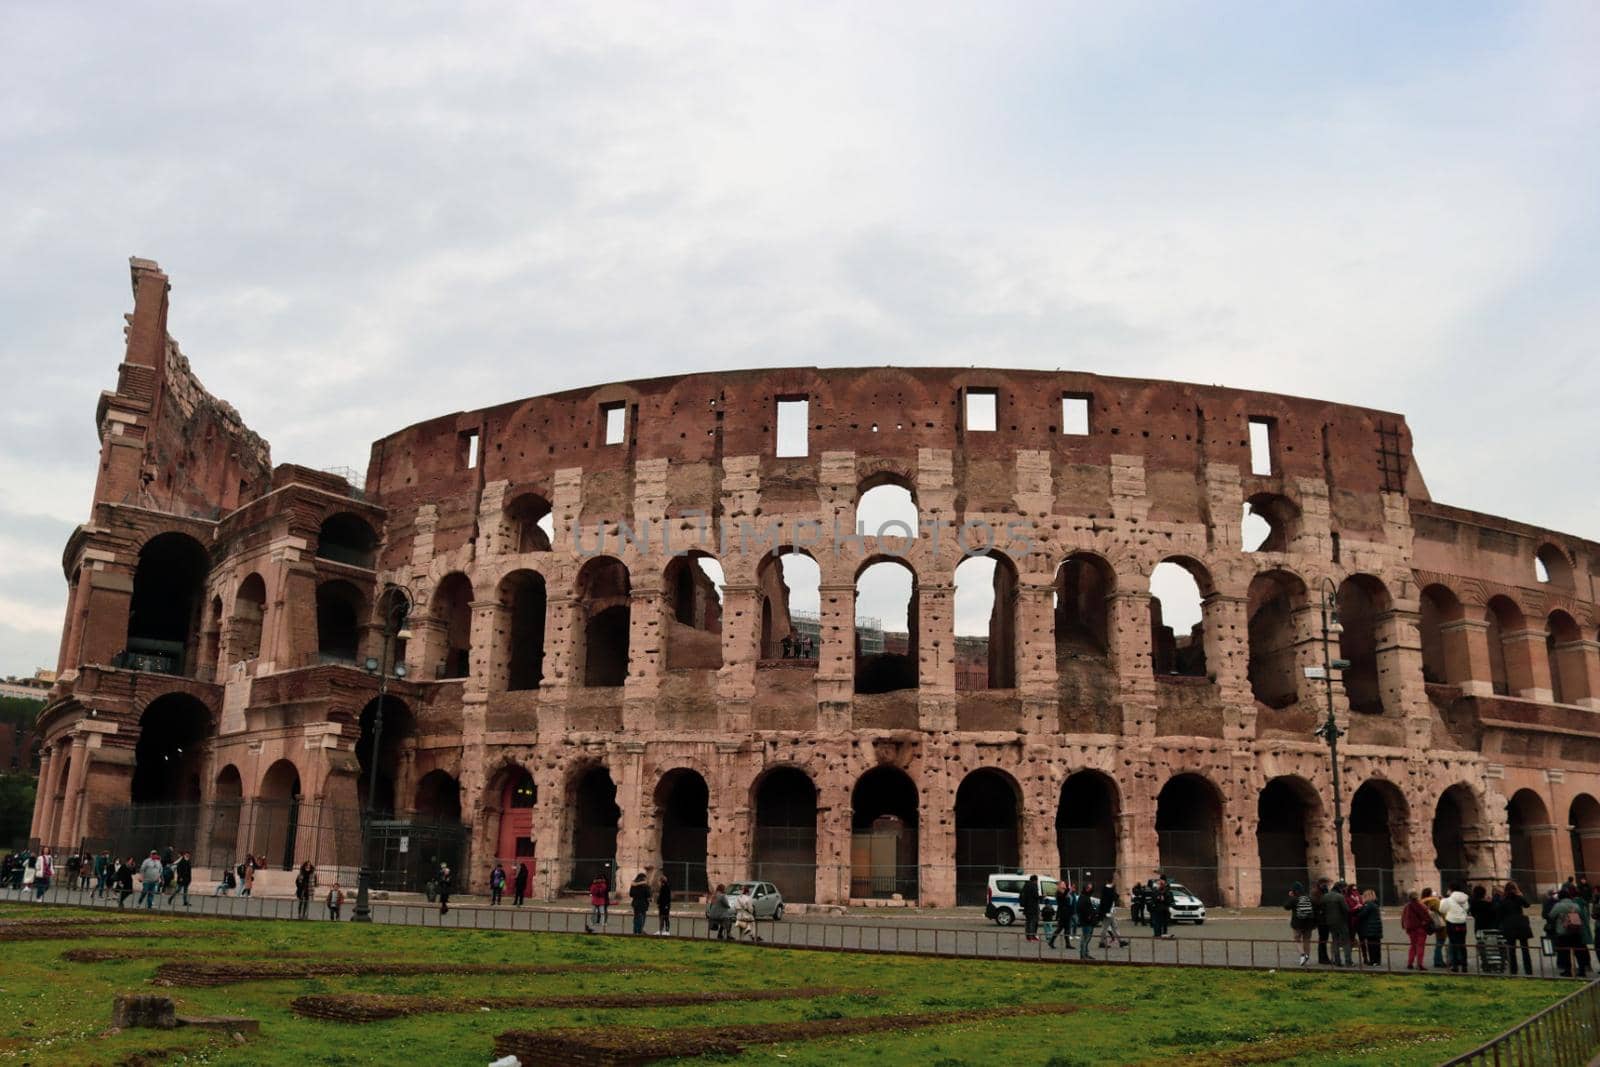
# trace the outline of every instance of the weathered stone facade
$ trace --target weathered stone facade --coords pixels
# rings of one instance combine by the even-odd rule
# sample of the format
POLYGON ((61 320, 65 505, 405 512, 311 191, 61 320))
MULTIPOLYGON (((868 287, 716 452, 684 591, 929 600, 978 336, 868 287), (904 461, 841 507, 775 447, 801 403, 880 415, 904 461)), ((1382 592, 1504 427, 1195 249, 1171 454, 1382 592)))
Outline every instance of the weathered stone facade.
POLYGON ((382 810, 470 827, 468 874, 480 886, 495 858, 531 857, 535 896, 583 882, 596 859, 632 870, 665 862, 679 882, 768 876, 800 900, 900 894, 946 905, 995 864, 1100 870, 1129 880, 1166 865, 1226 902, 1253 903, 1286 879, 1335 867, 1329 751, 1313 734, 1325 711, 1323 596, 1343 622, 1329 653, 1351 662, 1333 688, 1351 869, 1404 888, 1459 875, 1550 880, 1600 863, 1600 657, 1594 596, 1600 549, 1593 541, 1433 503, 1415 465, 1402 416, 1319 401, 1168 382, 999 369, 777 368, 606 384, 432 419, 375 442, 364 484, 270 461, 266 446, 198 385, 165 331, 168 280, 152 262, 133 260, 135 303, 118 388, 99 404, 102 462, 90 520, 72 535, 62 562, 71 587, 56 690, 39 723, 45 751, 34 836, 59 846, 109 837, 128 804, 199 805, 196 844, 352 867, 373 762, 382 810), (953 582, 961 528, 997 533, 987 686, 965 652, 958 685, 953 582), (897 554, 914 577, 905 653, 856 654, 855 605, 862 568, 897 554), (778 653, 790 606, 778 553, 797 545, 816 562, 819 641, 812 660, 778 653), (1187 569, 1203 594, 1202 625, 1186 636, 1152 624, 1150 575, 1164 561, 1187 569), (881 484, 908 490, 925 526, 918 538, 852 536, 860 496, 881 484), (777 404, 808 400, 803 455, 777 456, 777 404), (409 667, 389 688, 382 746, 366 741, 379 682, 368 658, 409 667), (971 421, 972 397, 993 397, 994 430, 971 421), (1272 531, 1247 552, 1246 504, 1272 531), (386 657, 386 620, 405 611, 395 655, 386 657), (1087 411, 1087 426, 1068 427, 1068 403, 1087 411), (1252 421, 1266 457, 1252 464, 1252 421))

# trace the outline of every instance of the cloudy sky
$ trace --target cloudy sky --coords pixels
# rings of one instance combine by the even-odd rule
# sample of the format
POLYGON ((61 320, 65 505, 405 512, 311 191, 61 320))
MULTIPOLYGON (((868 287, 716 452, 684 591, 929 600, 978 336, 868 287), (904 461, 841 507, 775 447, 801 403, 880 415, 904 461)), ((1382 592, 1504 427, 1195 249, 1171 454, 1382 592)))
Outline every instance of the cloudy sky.
POLYGON ((1407 415, 1435 498, 1599 538, 1600 367, 1600 6, 1467 4, 606 4, 76 5, 0 4, 0 363, 9 396, 0 429, 0 674, 53 665, 64 598, 60 548, 87 510, 95 462, 94 399, 115 383, 131 253, 157 259, 174 279, 172 329, 205 382, 272 442, 274 460, 364 467, 371 439, 427 416, 605 379, 701 369, 788 364, 996 364, 1196 380, 1396 408, 1407 415))

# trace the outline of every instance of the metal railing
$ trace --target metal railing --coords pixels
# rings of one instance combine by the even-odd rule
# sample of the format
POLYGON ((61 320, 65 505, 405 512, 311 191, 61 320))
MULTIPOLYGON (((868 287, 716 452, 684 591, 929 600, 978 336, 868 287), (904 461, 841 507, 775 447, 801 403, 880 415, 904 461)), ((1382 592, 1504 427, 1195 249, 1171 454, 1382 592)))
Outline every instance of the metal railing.
POLYGON ((1480 1047, 1445 1062, 1444 1067, 1463 1065, 1492 1065, 1496 1067, 1583 1067, 1592 1062, 1600 1048, 1600 981, 1592 981, 1572 994, 1480 1047))

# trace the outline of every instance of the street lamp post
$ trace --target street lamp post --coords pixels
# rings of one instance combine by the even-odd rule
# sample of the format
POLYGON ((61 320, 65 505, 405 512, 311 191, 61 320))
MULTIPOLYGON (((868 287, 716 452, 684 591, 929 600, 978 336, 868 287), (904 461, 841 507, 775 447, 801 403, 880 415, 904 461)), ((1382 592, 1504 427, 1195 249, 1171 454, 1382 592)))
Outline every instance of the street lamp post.
POLYGON ((1341 730, 1335 718, 1333 695, 1333 671, 1349 668, 1349 661, 1331 657, 1330 638, 1341 633, 1343 629, 1338 617, 1338 590, 1331 578, 1324 576, 1321 590, 1321 631, 1324 661, 1322 671, 1326 694, 1326 718, 1314 734, 1326 740, 1330 753, 1333 811, 1338 880, 1346 883, 1346 870, 1344 840, 1344 821, 1338 752, 1338 740, 1346 731, 1341 730))
POLYGON ((410 601, 398 586, 389 586, 390 590, 399 593, 384 610, 381 660, 368 657, 364 668, 378 676, 378 697, 374 710, 372 747, 369 756, 369 777, 366 806, 361 825, 361 864, 359 869, 357 897, 350 921, 368 923, 372 921, 369 896, 371 877, 370 860, 371 826, 375 813, 377 773, 381 750, 381 737, 388 680, 392 673, 396 679, 404 679, 407 670, 403 663, 391 663, 395 639, 408 639, 410 635, 404 628, 404 621, 410 610, 410 601))

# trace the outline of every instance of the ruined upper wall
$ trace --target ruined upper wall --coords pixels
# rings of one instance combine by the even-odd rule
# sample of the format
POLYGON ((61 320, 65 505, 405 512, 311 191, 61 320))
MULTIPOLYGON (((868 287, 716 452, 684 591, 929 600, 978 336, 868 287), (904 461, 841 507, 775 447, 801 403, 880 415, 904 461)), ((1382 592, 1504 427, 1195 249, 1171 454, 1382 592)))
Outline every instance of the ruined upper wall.
POLYGON ((135 310, 126 317, 126 350, 115 392, 103 394, 96 417, 102 440, 102 464, 95 494, 96 503, 131 504, 181 514, 214 517, 267 488, 272 470, 268 443, 248 428, 233 406, 211 395, 195 376, 189 362, 166 330, 170 282, 155 262, 136 258, 130 261, 135 310))

